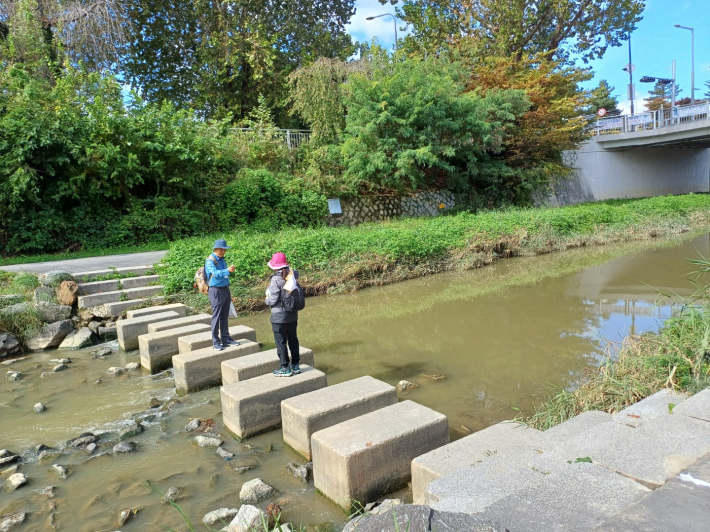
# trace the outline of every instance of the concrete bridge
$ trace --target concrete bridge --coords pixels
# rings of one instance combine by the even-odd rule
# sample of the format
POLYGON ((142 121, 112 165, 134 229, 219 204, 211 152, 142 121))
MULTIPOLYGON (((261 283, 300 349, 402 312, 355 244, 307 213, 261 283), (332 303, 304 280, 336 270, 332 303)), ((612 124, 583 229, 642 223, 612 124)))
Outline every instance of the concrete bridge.
POLYGON ((710 192, 710 101, 699 104, 675 107, 633 115, 626 115, 598 120, 591 129, 592 137, 578 151, 565 153, 566 161, 575 168, 573 178, 554 185, 554 192, 546 198, 541 198, 541 203, 557 205, 618 198, 633 198, 696 192, 710 192))

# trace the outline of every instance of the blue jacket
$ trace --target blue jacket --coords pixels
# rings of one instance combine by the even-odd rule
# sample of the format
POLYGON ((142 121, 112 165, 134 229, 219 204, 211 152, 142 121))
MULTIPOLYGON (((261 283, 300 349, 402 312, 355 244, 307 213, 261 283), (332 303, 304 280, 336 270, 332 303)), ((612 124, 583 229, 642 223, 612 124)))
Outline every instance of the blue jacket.
POLYGON ((228 271, 228 267, 224 258, 219 258, 213 253, 205 260, 205 270, 210 287, 224 287, 229 286, 229 278, 230 272, 228 271), (217 263, 216 265, 212 258, 216 259, 217 263))

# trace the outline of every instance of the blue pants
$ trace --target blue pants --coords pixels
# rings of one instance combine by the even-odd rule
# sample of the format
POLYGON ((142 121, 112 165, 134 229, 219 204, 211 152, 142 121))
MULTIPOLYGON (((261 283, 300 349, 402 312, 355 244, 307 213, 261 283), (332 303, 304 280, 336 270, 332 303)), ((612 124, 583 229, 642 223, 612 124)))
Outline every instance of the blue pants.
POLYGON ((212 337, 213 345, 217 346, 221 344, 223 345, 231 339, 229 333, 228 316, 230 308, 231 298, 231 294, 228 287, 209 287, 209 298, 213 313, 211 323, 212 337))

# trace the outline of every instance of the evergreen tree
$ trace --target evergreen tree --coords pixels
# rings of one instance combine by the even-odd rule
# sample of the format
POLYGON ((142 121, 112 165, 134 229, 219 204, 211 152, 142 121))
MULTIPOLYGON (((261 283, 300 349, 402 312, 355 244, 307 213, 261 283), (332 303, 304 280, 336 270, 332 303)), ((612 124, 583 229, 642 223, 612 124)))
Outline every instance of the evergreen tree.
POLYGON ((704 98, 710 99, 710 80, 707 80, 704 85, 707 87, 707 90, 704 95, 706 97, 704 98))
POLYGON ((588 115, 596 114, 599 109, 604 108, 607 112, 607 114, 614 115, 619 114, 618 103, 617 97, 612 95, 612 93, 615 89, 614 87, 610 86, 606 80, 601 80, 598 86, 590 91, 586 106, 583 111, 583 114, 588 115))
MULTIPOLYGON (((665 83, 657 80, 653 88, 649 93, 649 97, 644 99, 646 108, 651 111, 660 109, 662 107, 670 107, 672 103, 672 83, 665 83)), ((676 82, 676 89, 675 94, 677 103, 682 90, 676 82)))

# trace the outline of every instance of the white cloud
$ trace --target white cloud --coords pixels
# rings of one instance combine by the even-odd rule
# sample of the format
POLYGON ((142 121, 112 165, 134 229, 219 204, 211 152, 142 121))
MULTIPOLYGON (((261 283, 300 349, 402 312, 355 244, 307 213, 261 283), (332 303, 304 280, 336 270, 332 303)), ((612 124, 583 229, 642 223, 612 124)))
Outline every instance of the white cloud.
MULTIPOLYGON (((346 31, 357 40, 363 42, 371 42, 373 38, 377 38, 380 44, 391 49, 394 43, 394 23, 391 17, 382 17, 369 21, 365 19, 368 17, 388 13, 395 15, 395 8, 389 4, 381 5, 378 0, 356 0, 355 5, 356 13, 351 19, 350 23, 346 27, 346 31)), ((397 25, 398 37, 401 38, 409 32, 400 30, 405 24, 398 18, 397 25)))

